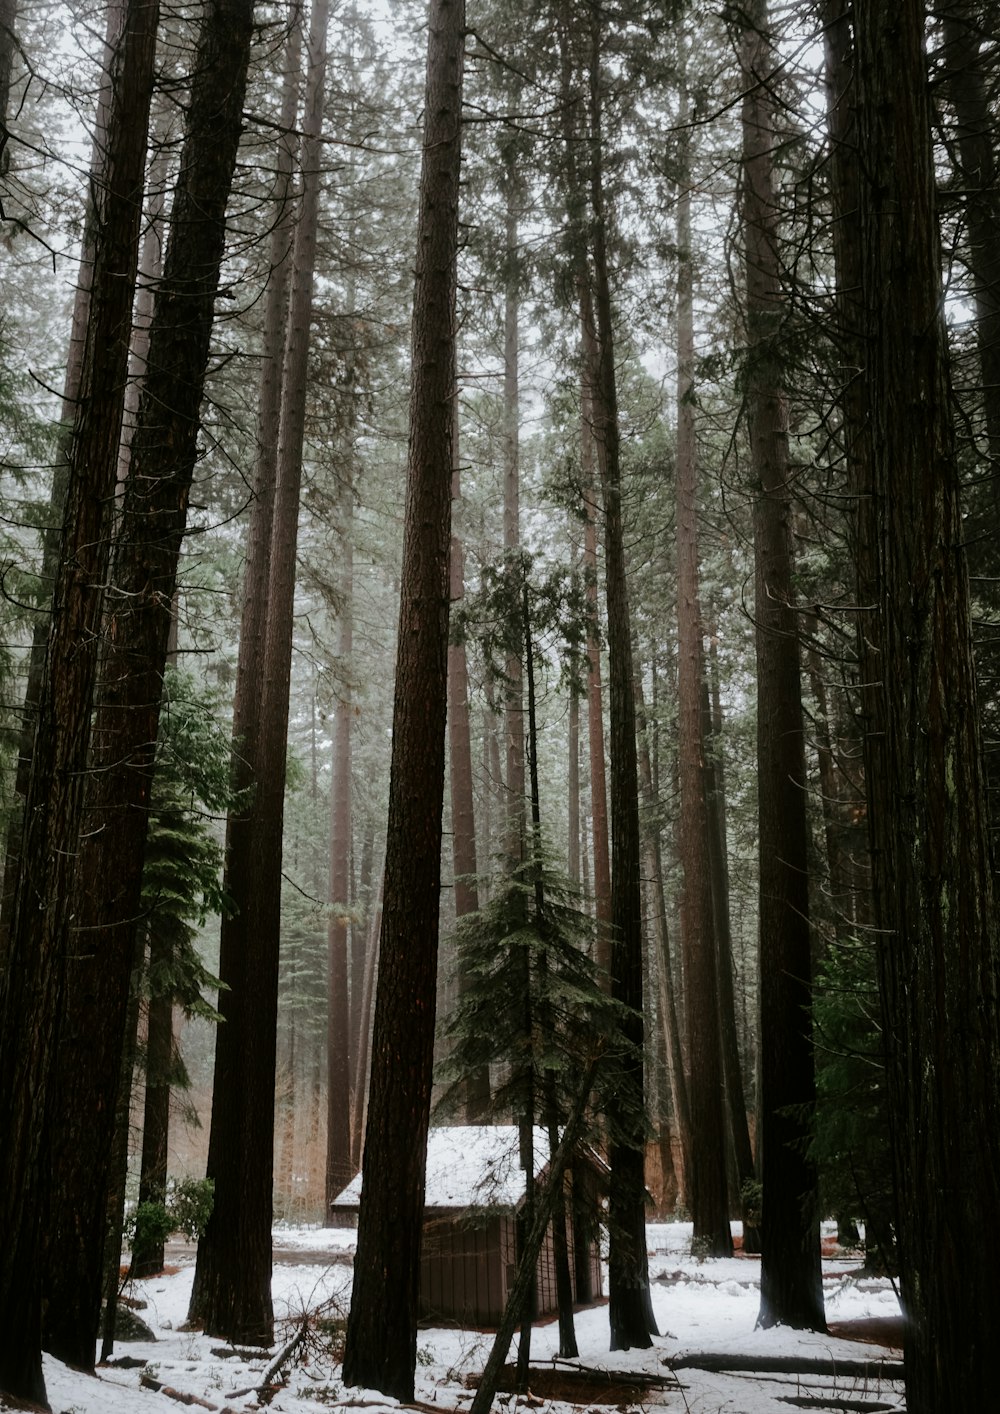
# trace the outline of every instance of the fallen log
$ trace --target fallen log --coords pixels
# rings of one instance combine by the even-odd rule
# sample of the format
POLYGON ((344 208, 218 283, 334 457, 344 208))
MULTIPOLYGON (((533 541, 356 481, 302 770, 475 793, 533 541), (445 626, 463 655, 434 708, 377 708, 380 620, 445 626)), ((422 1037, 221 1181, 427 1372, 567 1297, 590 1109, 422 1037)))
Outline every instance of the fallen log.
POLYGON ((784 1356, 733 1354, 706 1352, 665 1358, 663 1363, 672 1370, 697 1369, 712 1373, 727 1373, 848 1376, 861 1379, 903 1379, 903 1361, 889 1357, 878 1359, 839 1358, 834 1355, 792 1355, 784 1356))

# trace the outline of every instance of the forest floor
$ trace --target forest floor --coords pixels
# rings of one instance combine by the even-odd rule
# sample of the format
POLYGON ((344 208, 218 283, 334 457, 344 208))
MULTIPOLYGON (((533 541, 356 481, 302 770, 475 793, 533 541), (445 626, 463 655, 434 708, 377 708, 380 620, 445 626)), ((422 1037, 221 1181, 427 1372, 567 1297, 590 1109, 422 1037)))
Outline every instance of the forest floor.
MULTIPOLYGON (((789 1414, 789 1410, 844 1411, 903 1411, 898 1302, 889 1281, 865 1276, 858 1256, 833 1250, 824 1259, 824 1284, 831 1335, 754 1329, 759 1300, 759 1262, 752 1257, 699 1261, 689 1256, 690 1225, 650 1223, 647 1230, 654 1309, 661 1333, 650 1350, 609 1354, 607 1307, 603 1302, 577 1312, 578 1362, 558 1361, 555 1321, 534 1326, 530 1398, 500 1394, 493 1407, 502 1414, 518 1414, 519 1404, 542 1414, 573 1414, 573 1409, 613 1409, 625 1414, 789 1414)), ((194 1246, 171 1244, 167 1273, 134 1285, 131 1296, 146 1303, 140 1314, 156 1334, 156 1341, 119 1344, 115 1364, 99 1368, 97 1380, 45 1358, 45 1376, 53 1414, 174 1414, 185 1406, 242 1414, 266 1404, 277 1414, 316 1414, 332 1408, 392 1411, 400 1407, 380 1394, 345 1388, 339 1378, 338 1347, 350 1294, 353 1230, 276 1228, 273 1291, 278 1326, 274 1352, 235 1351, 200 1333, 183 1330, 193 1274, 194 1246), (275 1355, 298 1335, 301 1341, 268 1389, 262 1389, 275 1355)), ((487 1358, 493 1336, 479 1331, 430 1328, 419 1331, 416 1406, 426 1414, 461 1414, 467 1411, 475 1381, 487 1358)))

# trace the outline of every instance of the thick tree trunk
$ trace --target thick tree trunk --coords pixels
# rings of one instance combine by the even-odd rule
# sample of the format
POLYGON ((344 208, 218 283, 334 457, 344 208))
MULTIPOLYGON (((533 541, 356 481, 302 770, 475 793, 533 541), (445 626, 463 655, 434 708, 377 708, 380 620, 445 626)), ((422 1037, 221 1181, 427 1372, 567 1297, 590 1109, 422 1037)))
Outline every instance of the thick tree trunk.
POLYGON ((429 21, 423 152, 418 222, 408 469, 383 913, 357 1255, 344 1361, 345 1383, 378 1389, 405 1401, 413 1398, 426 1145, 432 1078, 443 800, 449 606, 449 560, 454 421, 454 352, 465 18, 463 0, 432 0, 429 21))
POLYGON ((869 339, 868 378, 872 504, 877 541, 886 738, 879 771, 868 770, 874 838, 887 852, 882 880, 889 880, 879 953, 897 1201, 902 1300, 906 1317, 906 1395, 909 1414, 942 1414, 988 1406, 995 1385, 990 1251, 982 1239, 982 1217, 1000 1203, 1000 1154, 991 1123, 1000 1102, 1000 958, 981 761, 957 458, 951 421, 945 333, 941 315, 940 258, 923 36, 925 12, 918 0, 860 6, 855 15, 859 82, 858 122, 863 240, 862 286, 869 339))
MULTIPOLYGON (((155 3, 138 0, 126 8, 122 33, 111 58, 111 93, 103 166, 90 217, 94 256, 89 321, 68 461, 68 493, 62 538, 65 549, 57 576, 26 799, 20 861, 0 989, 0 1228, 5 1236, 0 1262, 0 1390, 43 1403, 45 1392, 41 1369, 41 1265, 51 1219, 48 1197, 53 1160, 69 1130, 85 1121, 90 1145, 93 1108, 69 1116, 59 1105, 57 1066, 67 1032, 63 1007, 79 983, 70 977, 73 880, 82 821, 102 606, 109 558, 110 519, 126 375, 158 10, 155 3)), ((80 1363, 93 1368, 100 1281, 99 1254, 96 1267, 70 1296, 73 1336, 89 1331, 89 1344, 79 1343, 80 1363)), ((80 1216, 94 1214, 103 1240, 104 1186, 84 1194, 80 1216)), ((91 1018, 94 1027, 123 1028, 124 1017, 91 1018)))
POLYGON ((754 494, 755 600, 758 696, 757 727, 758 757, 760 1044, 758 1167, 763 1188, 760 1324, 825 1330, 820 1261, 817 1174, 807 1152, 815 1090, 811 1026, 811 933, 809 921, 807 802, 797 620, 794 603, 786 413, 781 381, 782 302, 772 168, 773 133, 769 94, 773 67, 766 0, 754 0, 746 11, 741 46, 743 98, 743 201, 748 345, 746 383, 754 494))
POLYGON ((66 1032, 60 1054, 59 1103, 63 1115, 89 1118, 87 1144, 81 1143, 69 1123, 50 1177, 63 1213, 89 1213, 87 1222, 59 1235, 58 1260, 50 1261, 46 1277, 48 1299, 47 1344, 82 1363, 96 1332, 85 1328, 82 1303, 92 1301, 95 1318, 104 1222, 93 1195, 104 1193, 131 964, 135 952, 151 778, 178 563, 196 457, 197 430, 225 233, 226 204, 235 166, 252 29, 252 4, 229 1, 209 7, 202 27, 169 240, 150 341, 149 366, 140 401, 109 591, 99 709, 95 725, 94 759, 99 768, 88 788, 88 830, 79 847, 75 903, 74 991, 67 999, 66 1032))
MULTIPOLYGON (((67 458, 71 444, 86 346, 97 231, 95 215, 89 211, 85 224, 70 327, 60 413, 61 426, 52 477, 46 526, 41 535, 42 560, 39 580, 54 587, 59 570, 68 478, 67 458)), ((4 957, 19 866, 24 802, 28 786, 38 703, 45 671, 50 622, 47 614, 40 613, 35 620, 30 646, 12 803, 6 823, 2 891, 0 898, 0 961, 4 957)), ((119 43, 126 10, 121 0, 108 5, 101 89, 98 100, 90 165, 92 189, 99 187, 108 131, 112 77, 112 56, 119 43)), ((0 30, 0 78, 4 38, 13 43, 13 28, 4 35, 0 30)), ((5 147, 0 150, 0 173, 7 151, 5 147)), ((10 11, 10 27, 16 16, 13 5, 10 11)))
POLYGON ((656 1330, 649 1293, 645 1226, 643 1049, 642 924, 636 731, 630 625, 622 518, 622 493, 612 311, 607 252, 607 218, 603 188, 601 30, 593 23, 590 76, 590 191, 596 346, 599 354, 593 391, 595 431, 604 501, 605 557, 611 716, 612 958, 612 995, 630 1010, 623 1028, 631 1050, 619 1063, 617 1097, 622 1107, 610 1135, 609 1248, 609 1311, 612 1349, 647 1348, 656 1330))
POLYGON ((271 1248, 274 1104, 283 816, 298 517, 322 153, 321 134, 325 90, 327 0, 316 0, 310 18, 308 77, 303 123, 302 194, 293 249, 291 287, 282 381, 283 391, 273 515, 256 750, 256 811, 247 854, 246 930, 241 970, 233 982, 242 989, 217 1037, 217 1072, 207 1173, 215 1181, 215 1205, 200 1245, 190 1311, 208 1333, 242 1344, 270 1345, 274 1337, 271 1292, 271 1248), (219 1090, 220 1069, 230 1087, 219 1090))
MULTIPOLYGON (((217 1034, 208 1170, 214 1164, 213 1146, 221 1147, 220 1129, 239 1120, 232 1098, 241 1085, 240 1042, 248 975, 250 896, 253 879, 251 844, 260 803, 254 787, 259 773, 259 722, 278 449, 284 348, 294 226, 290 191, 296 144, 293 135, 296 124, 301 56, 301 10, 296 2, 291 8, 282 93, 282 138, 278 145, 275 197, 277 208, 270 249, 270 276, 264 320, 263 353, 258 399, 257 456, 243 586, 243 598, 233 717, 232 788, 245 801, 227 819, 225 887, 235 907, 221 919, 219 976, 226 985, 217 1003, 224 1022, 217 1034)), ((192 1302, 198 1298, 199 1275, 196 1271, 192 1302)))

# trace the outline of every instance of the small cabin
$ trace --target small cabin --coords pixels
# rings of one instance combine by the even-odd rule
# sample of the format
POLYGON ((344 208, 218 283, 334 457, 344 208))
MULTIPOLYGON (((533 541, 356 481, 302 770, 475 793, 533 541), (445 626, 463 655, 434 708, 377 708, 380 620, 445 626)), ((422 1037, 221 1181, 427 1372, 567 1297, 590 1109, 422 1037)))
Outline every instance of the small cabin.
MULTIPOLYGON (((525 1195, 525 1174, 520 1164, 517 1126, 443 1126, 429 1130, 420 1283, 420 1315, 426 1321, 488 1327, 498 1325, 514 1278, 525 1195)), ((582 1145, 566 1172, 565 1185, 570 1270, 575 1304, 590 1303, 603 1295, 598 1235, 600 1202, 607 1189, 607 1165, 591 1148, 582 1145)), ((552 1229, 550 1223, 536 1266, 536 1317, 558 1310, 552 1229)), ((332 1202, 334 1224, 357 1219, 361 1187, 360 1173, 332 1202)), ((546 1130, 536 1126, 532 1140, 536 1184, 544 1184, 550 1163, 546 1130)))

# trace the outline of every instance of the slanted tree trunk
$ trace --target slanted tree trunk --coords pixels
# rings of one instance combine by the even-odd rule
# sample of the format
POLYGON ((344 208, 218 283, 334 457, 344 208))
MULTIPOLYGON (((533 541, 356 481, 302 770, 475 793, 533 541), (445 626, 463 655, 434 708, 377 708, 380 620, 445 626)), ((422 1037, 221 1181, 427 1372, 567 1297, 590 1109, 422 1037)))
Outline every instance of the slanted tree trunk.
POLYGON ((902 1300, 906 1321, 906 1403, 910 1414, 942 1414, 989 1405, 995 1383, 992 1256, 981 1221, 1000 1201, 1000 1152, 990 1128, 1000 1100, 1000 955, 981 758, 957 457, 951 420, 946 338, 941 314, 940 255, 923 36, 926 9, 918 0, 877 1, 855 11, 859 83, 858 128, 862 230, 862 287, 868 343, 871 509, 877 549, 885 746, 868 777, 874 844, 887 852, 876 897, 881 903, 879 958, 897 1208, 902 1300))
POLYGON ((649 1293, 645 1223, 643 1050, 642 925, 636 732, 630 628, 622 518, 622 493, 612 311, 607 252, 607 218, 603 189, 601 38, 600 24, 593 20, 590 74, 590 188, 592 252, 598 360, 593 391, 596 437, 604 502, 605 555, 611 719, 612 953, 612 995, 630 1010, 624 1028, 631 1052, 620 1060, 617 1073, 620 1113, 610 1134, 609 1249, 609 1311, 612 1349, 646 1348, 656 1330, 649 1293))
POLYGON ((760 1325, 825 1330, 820 1260, 817 1174, 807 1151, 815 1092, 811 1023, 811 935, 809 922, 807 801, 797 619, 794 604, 786 411, 781 379, 782 302, 772 168, 773 132, 769 93, 774 66, 765 0, 751 0, 742 33, 744 226, 748 349, 746 380, 754 498, 755 598, 758 699, 760 1062, 758 1164, 763 1190, 760 1325))
POLYGON ((413 319, 410 433, 382 926, 358 1243, 343 1370, 345 1383, 378 1389, 405 1401, 413 1398, 426 1147, 432 1075, 443 802, 449 606, 449 563, 454 421, 454 345, 465 18, 463 0, 432 0, 430 11, 413 319))
POLYGON ((316 0, 310 16, 308 75, 303 121, 302 194, 293 247, 291 285, 282 379, 282 397, 273 516, 256 742, 256 814, 247 850, 246 929, 243 954, 233 985, 241 990, 217 1036, 216 1079, 207 1173, 215 1182, 215 1205, 199 1248, 190 1312, 210 1334, 243 1344, 270 1345, 273 1339, 273 1314, 270 1291, 274 1107, 283 812, 298 517, 322 152, 321 137, 326 66, 327 2, 316 0))
MULTIPOLYGON (((57 575, 26 798, 20 860, 0 988, 0 1227, 5 1236, 0 1261, 0 1389, 17 1397, 44 1403, 45 1391, 41 1368, 41 1284, 52 1160, 73 1126, 87 1125, 86 1144, 94 1144, 91 1121, 101 1129, 96 1142, 107 1147, 113 1130, 114 1090, 109 1101, 112 1123, 103 1125, 90 1107, 75 1116, 59 1108, 57 1065, 66 1039, 65 1000, 78 986, 71 974, 74 870, 82 822, 103 601, 135 279, 147 133, 158 14, 156 4, 137 0, 127 6, 109 66, 111 94, 103 162, 87 223, 94 256, 87 334, 68 458, 67 500, 62 539, 64 551, 57 575)), ((96 1267, 70 1296, 71 1347, 86 1367, 93 1368, 100 1284, 100 1239, 96 1267)), ((104 1185, 83 1196, 83 1213, 94 1213, 103 1240, 104 1185)), ((90 1018, 94 1027, 123 1030, 124 1017, 90 1018)))
POLYGON ((558 1148, 551 1161, 546 1181, 537 1199, 531 1225, 524 1235, 514 1281, 509 1291, 501 1322, 470 1408, 470 1414, 489 1414, 520 1314, 534 1282, 536 1266, 555 1198, 563 1183, 566 1169, 581 1138, 589 1093, 597 1074, 598 1062, 595 1058, 585 1069, 558 1148))

